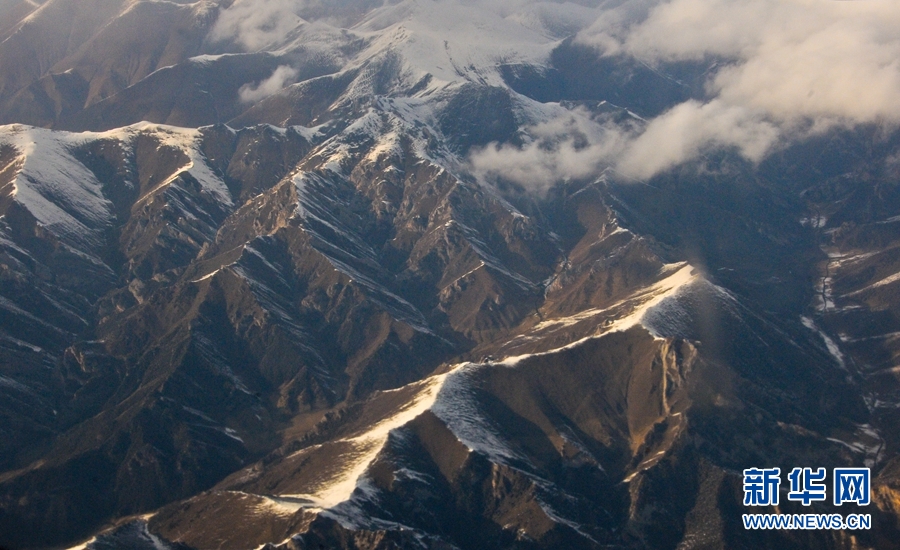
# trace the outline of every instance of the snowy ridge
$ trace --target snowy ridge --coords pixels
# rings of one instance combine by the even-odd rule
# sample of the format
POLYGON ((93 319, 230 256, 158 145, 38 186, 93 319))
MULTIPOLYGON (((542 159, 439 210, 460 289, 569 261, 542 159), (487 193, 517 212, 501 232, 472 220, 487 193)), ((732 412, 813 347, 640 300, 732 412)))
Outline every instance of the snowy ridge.
MULTIPOLYGON (((305 506, 315 511, 332 511, 331 516, 350 526, 360 526, 361 517, 352 517, 361 511, 347 514, 358 507, 347 502, 355 498, 367 498, 365 487, 367 470, 385 444, 391 431, 402 427, 426 411, 430 411, 442 421, 461 443, 470 450, 484 455, 494 462, 508 465, 512 463, 528 464, 528 460, 516 454, 504 440, 502 435, 479 409, 473 391, 477 381, 473 378, 479 370, 500 367, 512 367, 531 356, 556 353, 612 331, 622 331, 639 324, 646 314, 699 278, 690 265, 684 263, 667 266, 664 271, 668 276, 635 296, 640 301, 628 316, 609 326, 603 332, 551 351, 508 358, 496 363, 477 364, 463 363, 454 366, 447 372, 408 386, 416 388, 416 395, 391 416, 379 422, 360 435, 338 441, 350 446, 351 450, 340 455, 343 463, 339 473, 321 483, 314 492, 279 496, 309 503, 305 506)), ((557 514, 542 502, 542 507, 551 518, 557 518, 557 514)), ((319 445, 296 452, 297 456, 316 451, 319 445)), ((558 519, 561 523, 578 528, 567 520, 558 519)))
MULTIPOLYGON (((561 326, 569 326, 605 313, 615 312, 625 307, 632 306, 632 312, 627 316, 607 326, 603 332, 620 331, 626 330, 639 323, 650 309, 661 304, 665 300, 670 297, 682 287, 694 281, 697 277, 692 274, 693 268, 686 263, 665 265, 660 272, 669 275, 665 278, 641 291, 608 307, 585 310, 570 316, 543 321, 534 327, 538 330, 561 326)), ((627 230, 617 229, 606 237, 627 230)))
POLYGON ((685 285, 677 289, 675 293, 665 298, 645 313, 641 320, 641 324, 657 337, 670 337, 689 338, 691 333, 690 324, 692 313, 698 307, 702 307, 698 302, 699 295, 704 294, 715 299, 717 305, 725 310, 731 311, 735 316, 739 316, 739 307, 737 299, 729 292, 723 288, 710 282, 704 278, 699 278, 691 284, 685 285))
POLYGON ((140 520, 129 524, 125 532, 121 535, 121 539, 114 534, 110 537, 99 535, 79 545, 70 548, 67 550, 95 550, 113 547, 114 548, 151 548, 155 550, 175 550, 175 547, 149 531, 146 518, 141 518, 140 520))
POLYGON ((290 516, 304 508, 304 501, 297 499, 281 497, 283 498, 247 493, 242 491, 223 491, 223 493, 237 496, 242 499, 251 501, 255 503, 252 508, 251 513, 256 516, 268 516, 272 515, 281 516, 290 516))
POLYGON ((503 440, 497 430, 490 426, 487 420, 479 410, 474 400, 472 375, 480 369, 490 367, 468 363, 460 365, 448 375, 431 410, 437 417, 441 419, 454 434, 459 441, 472 451, 476 451, 485 455, 495 462, 506 464, 511 460, 519 458, 503 440))
MULTIPOLYGON (((672 273, 664 279, 656 283, 636 296, 640 303, 631 314, 614 322, 605 332, 623 331, 642 323, 646 316, 660 306, 674 298, 680 290, 700 279, 693 267, 686 263, 671 264, 664 267, 663 272, 672 273)), ((661 337, 652 330, 651 330, 654 336, 661 337)))
MULTIPOLYGON (((155 137, 160 140, 162 145, 178 149, 188 156, 189 161, 186 166, 178 170, 162 184, 140 199, 142 201, 147 197, 175 181, 183 173, 188 173, 200 183, 204 191, 212 195, 218 202, 229 206, 233 205, 231 196, 225 184, 212 170, 207 164, 204 157, 199 148, 201 133, 199 129, 189 129, 145 122, 130 126, 125 128, 104 133, 99 135, 114 137, 122 136, 130 138, 139 133, 150 133, 155 137)), ((129 141, 127 138, 121 141, 129 141)))
POLYGON ((103 196, 101 184, 93 174, 72 156, 70 149, 87 141, 90 137, 80 134, 72 134, 18 125, 0 126, 0 144, 13 146, 21 154, 21 167, 13 182, 14 200, 30 212, 41 226, 45 227, 69 244, 81 249, 95 249, 103 244, 101 234, 104 229, 111 225, 113 218, 112 203, 103 196))
MULTIPOLYGON (((429 134, 438 137, 436 110, 443 102, 443 98, 381 98, 375 98, 375 104, 340 132, 326 140, 309 155, 311 164, 339 175, 346 177, 345 168, 360 162, 374 163, 382 158, 401 153, 401 137, 410 139, 414 155, 423 162, 429 162, 447 170, 458 169, 460 160, 446 148, 442 139, 436 148, 430 146, 429 134), (364 156, 358 156, 360 144, 371 145, 369 153, 364 156)), ((314 128, 306 131, 318 130, 314 128)))
POLYGON ((76 546, 71 547, 67 550, 87 550, 91 548, 93 544, 97 540, 96 537, 92 537, 91 539, 84 543, 76 546))
POLYGON ((358 34, 371 40, 371 45, 358 56, 361 64, 391 53, 399 55, 402 60, 401 74, 408 85, 413 85, 427 75, 433 76, 428 86, 416 95, 427 96, 452 84, 471 82, 494 86, 505 86, 496 66, 503 63, 545 62, 557 41, 481 5, 464 5, 453 2, 422 2, 407 0, 394 5, 390 5, 374 10, 352 30, 358 34))
MULTIPOLYGON (((405 425, 430 408, 434 404, 448 374, 444 374, 431 377, 411 385, 419 390, 416 395, 405 402, 403 407, 396 411, 393 416, 384 419, 372 426, 364 433, 355 437, 337 441, 349 444, 355 451, 344 455, 345 461, 341 472, 332 478, 322 481, 314 492, 308 494, 280 495, 280 498, 301 499, 310 503, 309 507, 321 510, 327 509, 349 500, 368 467, 375 459, 378 453, 384 446, 391 431, 405 425)), ((298 456, 318 447, 312 447, 298 452, 298 456)))
MULTIPOLYGON (((257 33, 241 33, 237 20, 248 15, 247 2, 238 2, 223 11, 223 16, 234 29, 216 28, 209 37, 214 43, 221 39, 236 38, 246 51, 267 51, 295 64, 310 61, 335 67, 332 77, 350 74, 356 75, 349 87, 331 107, 350 105, 360 98, 369 101, 374 96, 402 95, 414 98, 437 98, 468 83, 508 88, 499 69, 504 65, 548 66, 552 50, 563 40, 589 25, 600 15, 600 10, 568 2, 560 3, 534 2, 527 5, 498 7, 485 2, 403 0, 395 3, 387 3, 370 11, 360 20, 353 18, 319 18, 314 9, 306 13, 302 5, 274 2, 266 9, 273 9, 278 23, 257 33)), ((207 63, 219 57, 206 55, 190 58, 192 63, 207 63)), ((289 82, 285 93, 291 93, 289 82)))
MULTIPOLYGON (((472 452, 478 452, 495 463, 508 465, 529 479, 541 491, 549 495, 559 490, 552 483, 519 467, 534 468, 528 460, 512 451, 499 432, 479 410, 472 393, 475 382, 472 377, 478 370, 493 367, 486 364, 463 363, 454 366, 447 372, 410 385, 418 390, 416 394, 390 416, 378 422, 360 435, 328 443, 350 444, 351 449, 340 456, 341 466, 338 472, 322 482, 311 493, 297 494, 283 494, 271 497, 258 497, 267 500, 257 507, 259 512, 280 515, 291 514, 303 509, 330 517, 349 529, 375 528, 380 529, 411 529, 405 526, 370 516, 364 509, 363 502, 378 502, 378 491, 367 476, 367 471, 387 442, 389 437, 404 437, 403 432, 397 431, 426 411, 430 411, 445 423, 458 440, 472 452)), ((539 497, 538 504, 551 520, 567 526, 589 538, 576 523, 562 516, 544 499, 539 497)), ((428 481, 419 473, 402 467, 397 473, 409 479, 428 481)), ((298 458, 323 448, 320 444, 295 452, 290 458, 298 458)))
MULTIPOLYGON (((349 438, 333 441, 328 444, 338 443, 351 449, 340 455, 341 467, 328 478, 320 481, 312 492, 299 494, 283 494, 267 498, 277 503, 321 513, 325 513, 350 528, 358 528, 368 522, 360 516, 364 514, 354 502, 357 498, 370 499, 374 490, 369 484, 366 472, 394 432, 398 437, 403 435, 394 431, 403 427, 423 413, 429 410, 446 423, 459 440, 471 450, 481 452, 493 460, 505 463, 518 457, 503 443, 500 435, 488 425, 472 401, 470 375, 484 366, 464 363, 453 367, 447 372, 410 385, 403 389, 416 388, 416 393, 391 415, 370 426, 364 433, 349 438)), ((296 452, 290 458, 300 458, 304 455, 322 450, 322 446, 316 445, 296 452)), ((407 476, 415 478, 418 474, 407 470, 407 476)), ((278 513, 288 511, 281 508, 278 513)), ((383 393, 402 391, 392 390, 383 393)))
POLYGON ((616 318, 611 322, 598 326, 594 333, 560 348, 536 354, 529 354, 507 357, 499 363, 506 366, 515 366, 523 359, 536 355, 550 354, 579 345, 588 340, 613 332, 625 331, 640 324, 658 339, 670 331, 663 329, 662 319, 686 314, 681 312, 677 302, 681 294, 696 284, 706 281, 696 273, 694 268, 686 262, 664 265, 661 271, 663 279, 608 307, 586 310, 570 316, 544 321, 535 326, 530 333, 519 337, 523 339, 533 338, 532 334, 564 328, 592 319, 616 318))
POLYGON ((113 204, 104 196, 102 186, 94 174, 73 156, 72 151, 93 142, 103 140, 117 140, 130 149, 135 138, 142 133, 151 134, 165 146, 176 148, 189 157, 188 163, 179 169, 138 200, 139 203, 175 182, 181 174, 188 173, 200 183, 203 189, 224 205, 232 205, 230 194, 223 181, 209 168, 199 148, 200 131, 150 123, 141 123, 111 131, 74 133, 54 131, 20 125, 0 126, 0 144, 13 146, 21 154, 21 167, 13 182, 14 200, 28 210, 40 224, 80 251, 94 250, 103 245, 102 232, 114 223, 113 204))

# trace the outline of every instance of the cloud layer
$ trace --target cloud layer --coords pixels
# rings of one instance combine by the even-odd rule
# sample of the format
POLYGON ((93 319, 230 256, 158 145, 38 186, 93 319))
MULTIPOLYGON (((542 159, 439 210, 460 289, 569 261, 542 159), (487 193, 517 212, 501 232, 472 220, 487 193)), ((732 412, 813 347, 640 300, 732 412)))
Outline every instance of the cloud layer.
POLYGON ((236 0, 231 6, 221 12, 209 36, 212 41, 232 40, 248 51, 256 51, 279 44, 299 25, 303 23, 303 19, 297 15, 308 3, 304 0, 236 0))
POLYGON ((625 55, 662 68, 669 62, 694 61, 710 63, 705 98, 676 105, 638 129, 605 125, 586 133, 588 145, 577 148, 561 134, 552 148, 542 145, 542 137, 524 147, 491 147, 475 153, 472 163, 478 173, 489 178, 498 174, 541 192, 560 180, 586 176, 591 167, 596 172, 609 166, 629 178, 646 179, 716 148, 732 148, 751 161, 760 161, 777 146, 833 128, 873 123, 894 127, 900 125, 900 8, 900 3, 887 0, 628 0, 603 4, 594 10, 595 21, 576 37, 582 43, 592 45, 605 55, 625 55))
POLYGON ((732 148, 751 161, 760 161, 780 139, 781 132, 775 124, 759 118, 755 112, 716 101, 706 103, 687 101, 643 125, 593 121, 588 112, 578 109, 561 115, 549 121, 525 129, 529 141, 524 146, 492 144, 469 155, 472 171, 485 182, 511 181, 541 195, 558 182, 591 178, 609 167, 628 179, 646 180, 659 173, 700 156, 706 150, 725 147, 732 148))
POLYGON ((240 88, 239 93, 240 100, 245 103, 252 103, 266 98, 278 92, 295 79, 298 75, 298 71, 287 65, 281 65, 275 69, 270 77, 256 85, 246 84, 240 88))
POLYGON ((530 142, 521 147, 510 144, 493 144, 474 152, 469 158, 473 172, 483 180, 491 182, 504 180, 516 183, 533 192, 542 194, 559 181, 577 180, 590 177, 598 173, 610 160, 623 151, 627 144, 627 133, 622 128, 593 122, 586 111, 576 110, 527 129, 530 142))
POLYGON ((649 122, 643 132, 632 137, 612 164, 621 173, 627 177, 638 179, 648 179, 658 173, 695 158, 708 149, 726 147, 735 149, 747 159, 756 162, 760 161, 780 139, 781 130, 754 111, 741 106, 731 105, 718 99, 707 103, 689 101, 678 105, 649 122))
MULTIPOLYGON (((612 166, 630 177, 645 179, 720 146, 734 149, 754 162, 778 146, 837 126, 848 127, 863 123, 900 126, 900 2, 893 0, 605 0, 548 1, 520 0, 417 0, 422 3, 435 1, 490 10, 528 28, 556 29, 561 33, 579 31, 577 41, 594 46, 605 55, 624 55, 663 69, 669 62, 698 61, 709 65, 704 98, 676 105, 638 129, 593 124, 587 117, 565 115, 558 121, 526 129, 534 139, 523 147, 492 146, 472 156, 472 165, 484 175, 505 173, 509 180, 546 189, 543 178, 570 179, 585 177, 586 172, 612 166), (580 138, 567 137, 563 130, 574 123, 580 138)), ((214 40, 231 40, 249 51, 280 46, 303 21, 300 14, 326 13, 324 0, 237 0, 220 15, 210 37, 214 40)), ((241 89, 241 98, 250 103, 272 94, 297 76, 289 67, 280 67, 267 81, 241 89)), ((356 0, 355 7, 369 9, 381 3, 376 0, 356 0)), ((343 1, 344 10, 353 2, 343 1)))
POLYGON ((780 121, 795 122, 801 118, 838 123, 877 122, 900 122, 900 35, 900 3, 887 0, 841 1, 831 0, 672 0, 655 5, 644 20, 615 35, 598 26, 582 34, 582 40, 615 47, 636 57, 654 62, 719 58, 730 61, 712 75, 708 88, 709 93, 726 104, 759 110, 780 121))

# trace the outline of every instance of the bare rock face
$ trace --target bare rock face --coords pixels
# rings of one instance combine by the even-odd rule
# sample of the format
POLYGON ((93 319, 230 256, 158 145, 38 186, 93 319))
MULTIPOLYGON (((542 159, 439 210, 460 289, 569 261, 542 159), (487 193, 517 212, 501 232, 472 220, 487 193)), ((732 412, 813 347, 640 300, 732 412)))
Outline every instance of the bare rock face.
MULTIPOLYGON (((536 185, 479 170, 477 156, 507 148, 539 154, 571 141, 575 155, 591 146, 576 119, 604 127, 636 127, 681 101, 702 96, 706 67, 685 63, 653 69, 627 56, 604 56, 570 39, 562 23, 536 29, 533 19, 479 15, 504 61, 487 63, 453 24, 469 12, 451 3, 309 2, 284 15, 291 28, 254 48, 216 27, 237 2, 51 1, 0 5, 0 218, 0 546, 7 548, 305 549, 896 548, 898 539, 898 262, 900 137, 881 128, 830 131, 749 164, 733 151, 720 151, 637 183, 605 168, 536 185), (761 466, 872 467, 872 507, 873 529, 865 531, 756 531, 742 529, 742 469, 761 466), (570 133, 546 139, 551 121, 570 133)), ((828 504, 785 504, 781 513, 847 513, 828 504)))

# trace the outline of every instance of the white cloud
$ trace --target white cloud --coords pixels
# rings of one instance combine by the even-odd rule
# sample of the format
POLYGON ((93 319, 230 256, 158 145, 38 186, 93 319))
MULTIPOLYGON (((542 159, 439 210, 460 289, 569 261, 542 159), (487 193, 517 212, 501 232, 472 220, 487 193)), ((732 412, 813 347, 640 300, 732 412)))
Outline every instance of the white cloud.
POLYGON ((247 103, 251 103, 259 101, 276 93, 282 89, 297 76, 298 71, 287 65, 283 65, 276 68, 270 77, 256 85, 246 84, 239 89, 239 96, 242 102, 247 103))
POLYGON ((622 53, 623 44, 634 26, 647 19, 650 11, 659 4, 660 0, 624 0, 610 5, 603 4, 596 12, 592 23, 576 37, 579 42, 595 46, 608 56, 622 53))
POLYGON ((632 138, 615 163, 616 169, 628 177, 643 179, 697 157, 706 150, 715 147, 734 147, 747 159, 758 163, 778 141, 780 133, 777 127, 746 108, 730 105, 717 99, 705 104, 694 101, 682 103, 652 120, 643 132, 632 138))
POLYGON ((543 194, 559 181, 584 179, 595 175, 627 146, 627 131, 622 128, 593 122, 585 111, 576 110, 525 130, 531 141, 520 147, 510 144, 492 144, 473 152, 469 159, 473 171, 482 181, 492 182, 498 179, 514 182, 537 194, 543 194))
MULTIPOLYGON (((492 11, 529 28, 584 29, 577 38, 608 55, 630 55, 649 65, 688 60, 718 62, 708 73, 704 100, 681 103, 651 121, 641 130, 603 126, 602 131, 587 124, 583 115, 561 119, 554 124, 574 124, 582 135, 576 139, 548 123, 527 129, 534 139, 523 147, 492 145, 472 155, 472 166, 482 177, 502 176, 542 192, 559 180, 581 178, 610 164, 633 177, 646 178, 717 147, 729 147, 755 162, 779 145, 838 125, 848 127, 865 122, 900 126, 900 2, 892 0, 584 0, 568 1, 502 0, 439 0, 463 6, 492 11)), ((232 39, 249 51, 279 46, 303 20, 299 14, 323 13, 324 0, 236 0, 220 17, 210 37, 215 40, 232 39)), ((297 75, 284 66, 263 83, 241 89, 242 100, 255 101, 280 89, 297 75)))
POLYGON ((900 32, 900 3, 882 0, 850 1, 820 0, 673 0, 655 7, 646 20, 631 29, 621 47, 638 57, 658 61, 695 59, 716 56, 735 60, 715 73, 709 84, 709 92, 728 104, 760 110, 781 121, 794 122, 802 118, 815 120, 830 119, 847 123, 880 122, 900 123, 900 32))
POLYGON ((595 46, 606 55, 627 54, 649 63, 718 60, 718 66, 708 75, 706 104, 692 101, 677 106, 650 122, 643 134, 632 139, 617 166, 635 177, 647 177, 694 157, 707 148, 721 146, 734 147, 750 160, 758 161, 780 141, 795 139, 839 125, 847 127, 863 123, 900 125, 900 3, 886 0, 841 1, 823 0, 630 0, 603 12, 577 39, 595 46))
POLYGON ((517 183, 530 191, 541 195, 558 182, 592 178, 608 167, 628 178, 643 180, 668 169, 693 159, 714 148, 731 147, 753 162, 761 160, 779 141, 781 135, 777 126, 760 118, 755 112, 715 100, 708 103, 690 101, 680 104, 650 121, 646 125, 601 123, 593 121, 586 111, 576 110, 525 130, 531 141, 520 147, 510 144, 491 144, 472 153, 469 160, 473 173, 488 184, 501 179, 517 183))
MULTIPOLYGON (((850 127, 864 122, 900 126, 900 8, 900 2, 885 0, 629 0, 605 3, 596 8, 594 22, 577 36, 579 41, 596 46, 604 55, 629 55, 649 64, 683 61, 717 61, 707 78, 705 101, 689 101, 674 107, 650 121, 643 130, 606 128, 617 144, 615 156, 596 157, 592 163, 585 155, 608 152, 609 136, 587 148, 575 149, 563 137, 553 149, 532 144, 523 148, 495 147, 479 152, 477 167, 506 168, 511 180, 534 186, 536 180, 584 176, 586 168, 612 166, 627 176, 644 179, 717 148, 729 147, 755 163, 779 145, 837 126, 850 127)), ((537 186, 544 190, 554 182, 537 186)))
POLYGON ((234 40, 248 51, 256 51, 279 44, 295 29, 305 21, 298 14, 308 3, 304 0, 236 0, 231 6, 221 12, 209 36, 212 41, 234 40))

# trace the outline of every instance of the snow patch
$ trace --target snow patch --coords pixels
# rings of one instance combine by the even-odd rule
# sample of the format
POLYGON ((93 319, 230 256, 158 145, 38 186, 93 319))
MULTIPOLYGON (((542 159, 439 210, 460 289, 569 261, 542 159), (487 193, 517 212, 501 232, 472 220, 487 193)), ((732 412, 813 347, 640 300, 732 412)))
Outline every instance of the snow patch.
POLYGON ((76 546, 71 547, 67 550, 88 550, 89 547, 97 540, 96 537, 92 538, 86 542, 76 546))
MULTIPOLYGON (((30 350, 35 353, 44 353, 43 348, 27 342, 20 340, 9 335, 0 335, 0 339, 11 343, 17 346, 29 349, 30 350)), ((2 379, 1 375, 0 379, 2 379)))
POLYGON ((31 213, 39 224, 58 236, 67 244, 81 251, 96 250, 104 245, 103 232, 114 223, 113 205, 103 194, 103 185, 92 172, 71 154, 76 149, 99 140, 117 140, 129 147, 140 133, 151 134, 164 145, 178 149, 188 157, 188 162, 137 202, 143 201, 174 182, 181 174, 188 173, 198 181, 203 189, 224 205, 232 205, 230 194, 224 183, 206 163, 200 148, 201 131, 144 122, 109 131, 73 133, 35 128, 22 125, 0 126, 0 144, 13 146, 20 153, 22 165, 13 182, 13 199, 31 213))
MULTIPOLYGON (((503 63, 542 63, 546 61, 557 41, 479 4, 448 2, 419 2, 415 0, 408 0, 374 10, 352 30, 370 40, 372 44, 357 57, 359 65, 391 55, 399 57, 400 63, 399 73, 408 85, 413 85, 427 75, 432 76, 426 89, 419 92, 420 96, 430 95, 449 86, 467 82, 506 87, 498 68, 503 63)), ((367 91, 362 87, 358 93, 367 91)))
POLYGON ((616 321, 603 332, 625 331, 640 324, 646 314, 670 298, 675 296, 680 289, 698 280, 699 276, 695 274, 694 268, 685 262, 680 264, 672 264, 665 266, 662 270, 670 272, 677 269, 677 271, 638 294, 636 298, 642 301, 633 311, 630 315, 616 321))
POLYGON ((351 444, 355 449, 353 453, 345 456, 347 460, 341 473, 331 479, 324 481, 313 494, 279 495, 280 498, 296 499, 305 503, 303 507, 307 508, 328 509, 348 500, 359 485, 366 471, 386 443, 390 432, 407 424, 433 406, 449 373, 430 377, 413 385, 419 392, 392 416, 377 423, 364 433, 355 437, 337 441, 351 444))
POLYGON ((22 165, 13 182, 13 193, 15 200, 30 212, 39 224, 77 248, 90 250, 102 246, 102 231, 111 225, 113 220, 112 205, 102 194, 102 186, 93 173, 72 156, 71 150, 87 141, 90 134, 81 135, 29 127, 21 125, 0 126, 0 144, 12 146, 20 153, 22 165))
POLYGON ((243 498, 251 499, 261 501, 253 507, 254 512, 259 515, 266 516, 272 515, 285 516, 292 516, 298 511, 305 508, 306 500, 286 497, 278 497, 248 493, 241 491, 226 491, 223 493, 238 495, 243 498))
POLYGON ((26 394, 35 395, 33 391, 29 388, 23 384, 12 379, 8 377, 0 375, 0 387, 7 387, 26 394))
POLYGON ((814 228, 822 228, 827 224, 828 218, 825 216, 818 214, 818 215, 802 218, 800 220, 800 224, 803 226, 808 226, 814 228))
POLYGON ((482 368, 487 368, 480 365, 468 363, 459 366, 448 374, 430 411, 443 421, 461 443, 471 450, 485 455, 495 462, 507 464, 511 459, 519 458, 504 442, 496 429, 488 424, 484 416, 478 409, 474 395, 472 375, 482 368))
POLYGON ((521 360, 536 355, 550 354, 574 347, 588 340, 613 332, 623 332, 637 325, 642 325, 656 337, 661 337, 659 319, 650 319, 650 314, 664 313, 667 308, 678 308, 676 298, 681 290, 702 279, 688 263, 668 264, 662 268, 661 273, 667 276, 658 282, 611 306, 584 311, 568 317, 546 321, 537 325, 535 329, 543 329, 553 327, 565 327, 607 312, 613 312, 618 309, 631 308, 628 314, 604 326, 599 327, 595 333, 560 348, 537 354, 528 354, 504 358, 499 364, 511 367, 517 365, 521 360))
POLYGON ((211 278, 221 271, 222 268, 220 267, 209 273, 199 278, 189 281, 192 283, 198 283, 211 278))
MULTIPOLYGON (((198 181, 203 189, 214 197, 219 202, 228 206, 233 206, 231 196, 224 182, 213 171, 208 165, 204 156, 200 149, 201 133, 200 129, 190 129, 158 124, 153 124, 144 122, 122 129, 131 133, 138 132, 150 133, 164 145, 179 149, 188 156, 189 162, 185 167, 179 170, 168 179, 166 185, 171 184, 181 173, 188 173, 198 181)), ((156 192, 165 185, 161 184, 148 195, 156 192)))
POLYGON ((852 296, 857 295, 864 292, 868 290, 892 284, 900 280, 900 272, 894 274, 884 278, 874 283, 863 288, 847 294, 846 296, 852 296))
POLYGON ((395 129, 379 137, 378 141, 365 158, 368 161, 373 163, 383 158, 388 158, 392 156, 400 156, 402 152, 400 137, 399 133, 395 129))
POLYGON ((816 310, 823 313, 829 310, 834 310, 835 306, 832 289, 833 281, 832 277, 823 277, 817 285, 816 288, 816 310))
POLYGON ((801 316, 801 321, 803 325, 820 335, 823 340, 828 351, 835 359, 840 367, 846 371, 847 369, 844 357, 838 345, 825 333, 819 328, 811 318, 805 316, 801 316))

